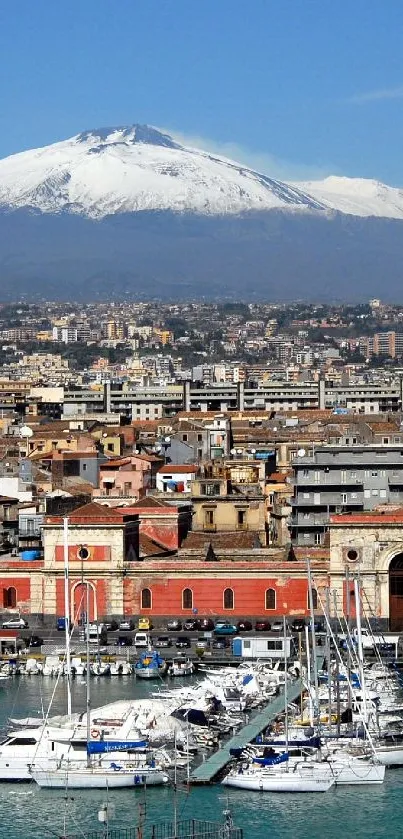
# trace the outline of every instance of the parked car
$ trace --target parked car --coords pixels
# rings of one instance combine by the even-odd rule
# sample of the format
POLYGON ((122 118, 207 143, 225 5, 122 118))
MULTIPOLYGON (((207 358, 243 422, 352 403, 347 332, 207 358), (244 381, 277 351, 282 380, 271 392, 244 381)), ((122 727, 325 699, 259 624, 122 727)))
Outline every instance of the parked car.
MULTIPOLYGON (((325 630, 324 622, 320 618, 316 618, 315 617, 313 627, 314 625, 314 631, 317 632, 324 632, 325 630)), ((311 619, 309 619, 308 624, 309 628, 311 628, 311 619)))
POLYGON ((127 646, 131 646, 133 645, 133 641, 131 637, 129 636, 118 636, 118 637, 115 642, 114 646, 121 647, 127 646))
POLYGON ((215 649, 226 649, 230 647, 231 643, 228 638, 222 637, 224 638, 217 638, 213 639, 212 644, 212 648, 215 649))
POLYGON ((216 635, 233 635, 237 634, 237 627, 233 624, 228 621, 224 620, 220 620, 216 622, 214 631, 216 635))
POLYGON ((251 631, 253 627, 251 622, 247 620, 242 620, 244 621, 238 621, 237 624, 237 630, 240 631, 251 631))
POLYGON ((178 631, 182 630, 182 623, 179 619, 173 618, 175 619, 170 619, 167 623, 167 630, 170 631, 178 631))
POLYGON ((198 639, 195 645, 196 652, 197 651, 204 651, 210 648, 210 641, 209 639, 201 638, 202 639, 198 639))
POLYGON ((104 626, 107 631, 111 631, 113 632, 118 630, 119 628, 119 624, 116 620, 113 620, 109 621, 105 621, 104 626))
POLYGON ((191 641, 188 637, 184 636, 182 636, 177 638, 175 644, 176 648, 190 648, 191 646, 191 641))
POLYGON ((198 631, 200 627, 200 623, 199 620, 195 619, 188 619, 184 621, 183 625, 183 629, 187 631, 198 631))
POLYGON ((140 631, 142 632, 136 632, 134 639, 134 645, 137 647, 147 647, 150 643, 150 637, 147 632, 140 631))
POLYGON ((138 630, 151 630, 153 627, 151 620, 147 617, 139 617, 138 622, 138 630))
POLYGON ((255 630, 258 631, 270 631, 271 629, 271 625, 269 621, 261 620, 259 620, 255 622, 255 630))
POLYGON ((299 618, 301 619, 296 619, 292 622, 291 626, 291 630, 293 633, 297 633, 304 632, 306 623, 304 618, 299 618))
POLYGON ((200 630, 205 631, 211 631, 213 630, 215 625, 213 619, 209 618, 201 618, 203 619, 199 619, 200 629, 200 630))
POLYGON ((128 619, 130 620, 125 620, 120 622, 119 625, 119 631, 132 631, 135 629, 135 625, 133 621, 134 620, 128 619))
POLYGON ((155 640, 154 645, 157 648, 167 648, 172 646, 172 641, 170 637, 168 636, 160 636, 155 640))
POLYGON ((20 617, 18 618, 10 618, 9 620, 3 621, 2 626, 5 629, 24 629, 28 628, 28 622, 20 617))
POLYGON ((42 638, 37 635, 33 635, 26 639, 25 638, 25 643, 27 648, 40 648, 44 642, 42 638))
POLYGON ((276 619, 271 625, 271 631, 274 632, 279 632, 277 633, 283 632, 284 628, 284 624, 283 619, 276 619))

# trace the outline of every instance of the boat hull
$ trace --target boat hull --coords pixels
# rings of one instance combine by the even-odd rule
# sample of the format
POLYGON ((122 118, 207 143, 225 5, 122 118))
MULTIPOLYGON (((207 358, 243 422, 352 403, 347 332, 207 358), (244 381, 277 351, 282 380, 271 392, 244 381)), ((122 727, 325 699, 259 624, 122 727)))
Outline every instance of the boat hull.
POLYGON ((294 793, 327 792, 334 785, 334 778, 331 776, 321 776, 301 777, 292 773, 282 773, 279 775, 268 775, 260 777, 246 774, 241 774, 228 777, 223 780, 223 785, 244 789, 263 792, 294 793))
POLYGON ((385 767, 390 766, 403 766, 403 746, 398 746, 400 747, 395 747, 376 748, 376 757, 377 761, 385 767))
POLYGON ((66 789, 104 789, 147 786, 164 784, 169 778, 161 771, 157 770, 150 772, 139 770, 135 771, 122 769, 109 771, 95 769, 90 770, 84 768, 68 770, 58 769, 54 771, 40 770, 32 770, 31 776, 39 786, 43 788, 66 789))
POLYGON ((135 668, 135 674, 137 678, 146 679, 157 679, 164 675, 165 671, 158 668, 148 667, 150 668, 135 668))

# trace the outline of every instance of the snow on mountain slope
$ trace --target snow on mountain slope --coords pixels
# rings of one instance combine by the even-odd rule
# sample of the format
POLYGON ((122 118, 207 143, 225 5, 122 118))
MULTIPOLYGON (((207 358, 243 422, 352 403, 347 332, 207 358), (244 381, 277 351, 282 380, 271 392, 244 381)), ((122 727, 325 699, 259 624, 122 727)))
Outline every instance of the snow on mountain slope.
POLYGON ((294 183, 293 186, 310 195, 327 208, 337 210, 346 214, 364 217, 377 217, 403 219, 403 190, 388 186, 376 180, 331 176, 321 181, 315 181, 294 183))
POLYGON ((289 211, 324 209, 318 201, 303 193, 298 187, 280 182, 226 159, 192 148, 187 148, 174 141, 171 137, 149 126, 133 126, 88 131, 62 142, 10 156, 0 161, 0 208, 32 207, 46 213, 67 211, 95 219, 116 213, 150 210, 169 210, 177 212, 193 212, 208 215, 237 214, 252 210, 285 209, 289 211))

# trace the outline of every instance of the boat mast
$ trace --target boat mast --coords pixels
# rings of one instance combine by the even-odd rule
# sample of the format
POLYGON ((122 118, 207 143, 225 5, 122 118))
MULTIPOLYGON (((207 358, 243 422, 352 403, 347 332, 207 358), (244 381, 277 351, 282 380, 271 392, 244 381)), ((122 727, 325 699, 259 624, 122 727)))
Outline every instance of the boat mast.
MULTIPOLYGON (((286 752, 288 755, 289 745, 289 738, 288 715, 288 665, 287 646, 286 642, 287 638, 286 629, 286 619, 283 615, 283 637, 284 659, 284 669, 285 673, 284 690, 285 721, 285 740, 286 752)), ((289 762, 287 760, 287 771, 289 766, 289 762)))
POLYGON ((67 713, 70 717, 72 712, 71 689, 71 667, 70 644, 70 608, 69 585, 69 554, 68 531, 69 521, 68 517, 63 517, 63 536, 64 558, 64 595, 65 617, 65 635, 66 657, 67 696, 67 713))
POLYGON ((356 608, 356 621, 357 625, 358 647, 359 670, 362 698, 362 704, 364 716, 364 722, 366 726, 368 722, 367 713, 366 692, 364 676, 364 665, 361 625, 361 608, 360 591, 357 578, 354 578, 354 588, 356 608))
MULTIPOLYGON (((87 729, 87 745, 91 736, 91 727, 90 712, 91 708, 90 689, 90 657, 89 634, 89 583, 87 580, 86 585, 86 612, 87 616, 86 625, 86 697, 87 729)), ((87 766, 90 766, 90 755, 87 748, 87 766)))
POLYGON ((314 625, 315 619, 312 590, 312 577, 309 557, 307 560, 308 584, 309 602, 311 621, 312 654, 313 674, 314 678, 315 706, 315 712, 317 719, 318 728, 320 728, 319 701, 319 687, 318 676, 317 655, 316 646, 315 627, 314 625))

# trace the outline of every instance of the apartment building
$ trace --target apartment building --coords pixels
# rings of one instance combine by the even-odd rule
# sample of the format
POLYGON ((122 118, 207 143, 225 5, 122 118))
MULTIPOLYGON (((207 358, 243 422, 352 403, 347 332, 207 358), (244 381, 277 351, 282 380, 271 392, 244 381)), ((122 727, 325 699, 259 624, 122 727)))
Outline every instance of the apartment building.
POLYGON ((352 513, 372 510, 380 504, 403 504, 403 445, 373 445, 326 446, 317 448, 311 456, 302 455, 295 458, 292 464, 294 471, 294 492, 291 502, 293 510, 291 520, 291 540, 298 545, 319 545, 324 543, 329 526, 329 517, 333 514, 352 513))

